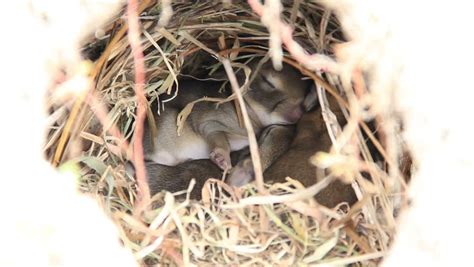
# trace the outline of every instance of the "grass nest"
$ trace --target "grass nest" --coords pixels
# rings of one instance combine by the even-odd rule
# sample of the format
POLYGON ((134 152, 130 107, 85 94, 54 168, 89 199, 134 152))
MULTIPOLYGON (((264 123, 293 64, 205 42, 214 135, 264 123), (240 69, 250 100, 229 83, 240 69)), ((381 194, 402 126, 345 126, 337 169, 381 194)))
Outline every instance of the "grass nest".
MULTIPOLYGON (((367 148, 367 139, 371 139, 383 153, 384 148, 369 132, 366 124, 360 122, 352 130, 353 142, 346 144, 358 146, 362 152, 345 155, 345 173, 353 177, 352 182, 360 200, 354 206, 340 205, 331 210, 322 207, 311 197, 295 201, 285 196, 298 194, 304 187, 296 180, 288 179, 286 183, 266 184, 267 190, 274 196, 261 198, 254 183, 242 188, 238 199, 218 193, 232 190, 219 180, 210 179, 203 188, 203 201, 175 199, 177 194, 186 195, 186 192, 162 192, 152 197, 153 207, 138 216, 133 216, 137 196, 137 185, 135 179, 125 174, 124 162, 130 158, 131 147, 123 149, 124 139, 133 144, 137 105, 134 76, 135 66, 127 34, 127 20, 124 9, 103 31, 87 41, 83 49, 84 54, 95 63, 92 70, 95 85, 86 96, 71 103, 53 106, 50 118, 54 123, 50 131, 45 149, 50 160, 57 165, 67 162, 79 163, 79 190, 95 196, 118 226, 123 244, 131 250, 142 265, 166 264, 179 265, 299 265, 331 263, 337 265, 375 265, 383 258, 394 236, 394 201, 386 184, 394 175, 373 161, 367 148), (371 179, 362 178, 364 173, 369 174, 371 179), (101 113, 103 118, 103 123, 98 119, 101 113)), ((269 31, 245 1, 173 1, 167 6, 151 1, 141 1, 139 8, 142 34, 140 38, 143 51, 146 74, 145 94, 149 104, 158 99, 172 99, 171 89, 179 75, 205 76, 221 66, 215 55, 226 56, 233 60, 242 60, 269 54, 269 31), (173 15, 163 24, 166 7, 172 7, 173 15)), ((281 19, 293 28, 293 38, 310 53, 319 53, 334 57, 332 47, 345 41, 336 17, 314 1, 283 1, 281 19)), ((344 92, 353 89, 343 85, 337 76, 312 72, 318 83, 325 82, 324 89, 341 96, 339 100, 345 103, 347 120, 352 121, 344 92)), ((148 105, 148 112, 159 112, 148 105)), ((284 50, 285 57, 291 60, 291 56, 284 50)))

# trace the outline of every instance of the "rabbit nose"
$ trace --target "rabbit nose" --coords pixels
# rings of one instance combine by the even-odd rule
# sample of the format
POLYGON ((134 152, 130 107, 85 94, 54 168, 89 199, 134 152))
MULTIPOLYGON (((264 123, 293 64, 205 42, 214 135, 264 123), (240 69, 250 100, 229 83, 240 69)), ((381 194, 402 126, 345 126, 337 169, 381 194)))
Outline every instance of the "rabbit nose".
POLYGON ((299 106, 295 106, 287 115, 286 113, 285 119, 290 123, 296 123, 300 119, 303 114, 303 108, 301 105, 297 105, 299 106))

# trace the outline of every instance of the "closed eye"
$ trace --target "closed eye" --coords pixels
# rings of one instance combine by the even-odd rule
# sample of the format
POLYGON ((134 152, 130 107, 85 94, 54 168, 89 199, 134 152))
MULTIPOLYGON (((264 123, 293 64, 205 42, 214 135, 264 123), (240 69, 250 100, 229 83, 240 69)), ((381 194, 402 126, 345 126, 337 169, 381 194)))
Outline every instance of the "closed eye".
POLYGON ((277 89, 276 88, 263 74, 262 77, 263 81, 273 89, 277 89))
POLYGON ((274 111, 277 107, 277 106, 285 101, 285 99, 283 99, 281 100, 274 104, 274 105, 271 110, 274 111))

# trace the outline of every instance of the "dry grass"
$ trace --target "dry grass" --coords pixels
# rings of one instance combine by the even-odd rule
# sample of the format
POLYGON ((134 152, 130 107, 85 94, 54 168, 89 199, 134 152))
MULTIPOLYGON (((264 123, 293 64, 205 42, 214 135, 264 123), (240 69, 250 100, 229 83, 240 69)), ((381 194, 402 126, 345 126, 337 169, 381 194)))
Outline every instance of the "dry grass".
MULTIPOLYGON (((360 201, 350 209, 344 204, 332 210, 319 206, 311 196, 323 186, 325 181, 305 190, 299 182, 290 179, 284 184, 265 185, 265 191, 273 195, 262 197, 254 184, 235 191, 219 181, 210 180, 203 190, 204 200, 200 202, 189 200, 177 201, 172 193, 160 193, 152 198, 154 208, 138 215, 134 213, 137 197, 136 181, 124 174, 123 162, 132 158, 132 150, 126 145, 125 139, 133 145, 137 106, 134 77, 135 65, 126 32, 126 18, 119 16, 105 31, 106 50, 96 62, 92 74, 96 83, 90 94, 77 100, 71 112, 53 105, 57 111, 51 118, 55 126, 50 133, 46 149, 52 162, 60 163, 68 160, 81 163, 80 190, 94 195, 119 226, 123 243, 131 249, 141 264, 168 263, 175 265, 203 264, 302 265, 319 263, 370 265, 376 264, 385 254, 395 231, 393 200, 390 196, 389 181, 399 180, 399 172, 389 172, 374 163, 362 136, 368 129, 359 110, 360 100, 370 93, 361 80, 354 82, 354 88, 345 82, 347 77, 339 77, 334 73, 312 72, 296 64, 303 72, 315 80, 321 97, 324 90, 337 96, 347 115, 348 123, 343 129, 328 117, 326 122, 334 131, 330 133, 335 145, 331 153, 319 154, 314 159, 315 163, 341 174, 354 186, 360 201), (93 108, 104 124, 103 131, 88 106, 93 108), (361 172, 370 173, 372 182, 363 178, 361 172), (86 145, 78 145, 78 140, 88 141, 86 145), (226 190, 229 196, 217 193, 226 190)), ((268 54, 270 34, 246 2, 235 1, 228 5, 225 1, 172 1, 173 16, 168 21, 164 15, 160 19, 161 5, 144 0, 139 9, 144 11, 140 16, 142 31, 141 41, 147 80, 144 86, 145 95, 149 103, 158 99, 172 99, 171 89, 179 74, 188 73, 205 76, 220 66, 218 60, 208 61, 211 56, 242 60, 268 54), (196 68, 211 63, 213 68, 205 69, 196 68)), ((333 46, 344 42, 338 23, 329 11, 310 1, 285 2, 282 13, 283 21, 294 28, 293 39, 311 53, 319 53, 333 57, 333 46)), ((377 143, 377 147, 390 165, 398 169, 398 155, 388 157, 382 145, 377 143)), ((91 38, 89 44, 93 46, 104 41, 91 38)), ((285 52, 286 60, 295 64, 290 55, 285 52)), ((148 112, 166 112, 166 109, 154 110, 148 108, 148 112)), ((363 76, 357 74, 348 80, 354 81, 363 76)), ((323 105, 326 115, 331 112, 323 105)))

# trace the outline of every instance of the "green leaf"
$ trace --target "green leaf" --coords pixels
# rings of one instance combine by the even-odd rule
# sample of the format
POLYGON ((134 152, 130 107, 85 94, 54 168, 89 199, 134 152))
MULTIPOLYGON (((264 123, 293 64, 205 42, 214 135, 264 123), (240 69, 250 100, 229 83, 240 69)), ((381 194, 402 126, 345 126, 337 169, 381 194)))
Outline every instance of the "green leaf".
POLYGON ((303 262, 308 263, 318 261, 322 259, 336 246, 338 239, 338 234, 337 232, 334 236, 327 240, 317 248, 315 250, 313 254, 303 259, 303 262))
POLYGON ((75 161, 80 162, 82 162, 102 176, 104 173, 107 167, 104 163, 104 162, 95 157, 88 156, 84 156, 79 158, 75 161))

